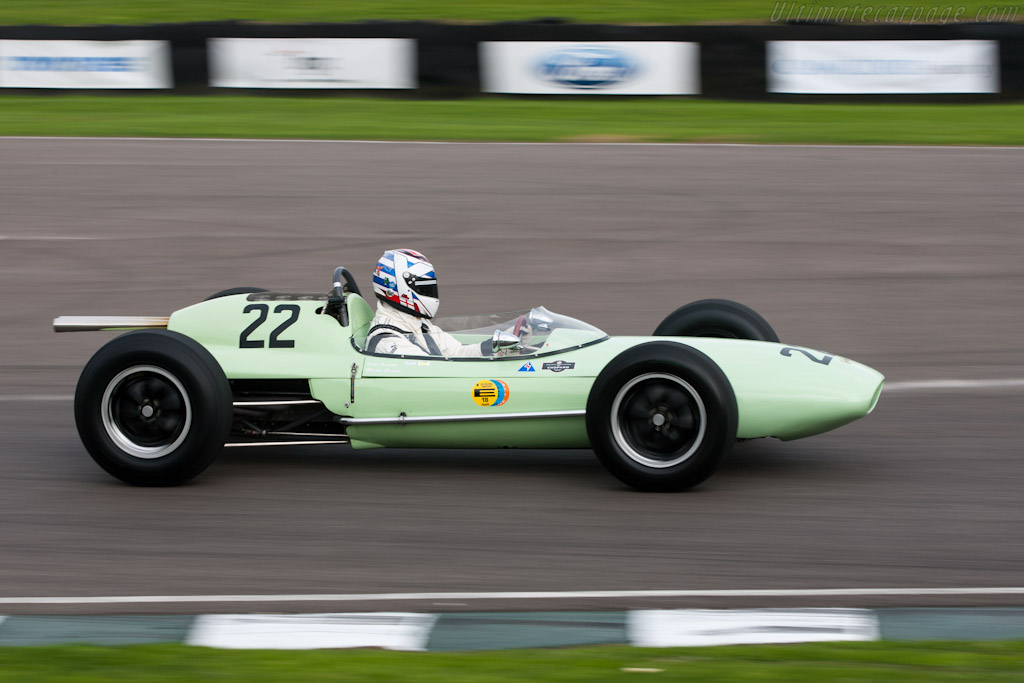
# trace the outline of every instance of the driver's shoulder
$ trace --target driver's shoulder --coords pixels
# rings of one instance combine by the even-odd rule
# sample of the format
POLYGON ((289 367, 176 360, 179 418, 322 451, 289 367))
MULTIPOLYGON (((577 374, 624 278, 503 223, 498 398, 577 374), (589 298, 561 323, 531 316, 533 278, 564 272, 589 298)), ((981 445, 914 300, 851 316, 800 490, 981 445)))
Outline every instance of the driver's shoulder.
POLYGON ((401 321, 389 316, 381 315, 377 315, 371 321, 368 334, 373 334, 386 331, 405 333, 410 333, 405 324, 401 321))

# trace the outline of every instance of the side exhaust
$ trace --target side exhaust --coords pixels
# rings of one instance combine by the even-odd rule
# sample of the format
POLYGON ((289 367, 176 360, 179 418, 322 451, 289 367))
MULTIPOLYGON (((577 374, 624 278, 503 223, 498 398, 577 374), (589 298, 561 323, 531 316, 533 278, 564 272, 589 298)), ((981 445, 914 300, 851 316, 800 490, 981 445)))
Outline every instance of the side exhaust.
POLYGON ((169 317, 135 316, 60 316, 53 321, 54 332, 95 331, 124 331, 138 329, 156 329, 167 328, 169 317))

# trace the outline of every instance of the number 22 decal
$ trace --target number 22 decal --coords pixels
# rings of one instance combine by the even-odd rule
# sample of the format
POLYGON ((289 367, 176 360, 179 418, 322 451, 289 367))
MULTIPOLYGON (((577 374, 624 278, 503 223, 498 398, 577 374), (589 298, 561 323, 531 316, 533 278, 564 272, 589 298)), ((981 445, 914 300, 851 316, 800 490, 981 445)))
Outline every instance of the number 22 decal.
MULTIPOLYGON (((240 333, 239 348, 264 348, 265 344, 263 340, 253 340, 248 337, 268 319, 270 309, 269 304, 249 304, 243 310, 243 314, 258 313, 258 317, 240 333)), ((289 317, 272 331, 269 336, 268 348, 295 348, 295 340, 283 340, 279 338, 280 334, 297 321, 300 310, 299 305, 289 304, 280 304, 274 308, 274 313, 290 313, 289 317)))
POLYGON ((823 358, 819 359, 817 358, 811 353, 803 349, 792 347, 786 347, 780 350, 781 356, 790 357, 793 351, 799 352, 812 361, 827 366, 832 360, 835 357, 824 353, 823 358))

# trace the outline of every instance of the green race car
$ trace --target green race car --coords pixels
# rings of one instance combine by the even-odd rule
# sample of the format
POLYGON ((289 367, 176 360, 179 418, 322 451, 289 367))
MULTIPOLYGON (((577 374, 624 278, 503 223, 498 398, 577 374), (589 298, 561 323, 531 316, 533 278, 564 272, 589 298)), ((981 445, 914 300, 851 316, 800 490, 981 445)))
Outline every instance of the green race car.
POLYGON ((642 490, 683 490, 702 482, 715 471, 736 440, 768 437, 790 440, 829 431, 871 413, 881 393, 884 376, 870 368, 834 354, 782 344, 770 325, 752 309, 728 300, 706 300, 688 304, 669 315, 650 336, 611 337, 586 323, 539 308, 513 313, 436 321, 464 343, 481 343, 495 354, 484 358, 406 357, 365 351, 365 340, 374 312, 345 268, 337 268, 330 294, 287 294, 247 288, 227 290, 163 318, 107 317, 59 317, 54 330, 128 330, 99 349, 83 370, 73 402, 77 427, 88 453, 108 473, 133 485, 180 485, 204 471, 225 447, 294 444, 350 444, 354 448, 592 448, 605 467, 624 483, 642 490), (525 327, 532 331, 527 347, 511 332, 525 327))

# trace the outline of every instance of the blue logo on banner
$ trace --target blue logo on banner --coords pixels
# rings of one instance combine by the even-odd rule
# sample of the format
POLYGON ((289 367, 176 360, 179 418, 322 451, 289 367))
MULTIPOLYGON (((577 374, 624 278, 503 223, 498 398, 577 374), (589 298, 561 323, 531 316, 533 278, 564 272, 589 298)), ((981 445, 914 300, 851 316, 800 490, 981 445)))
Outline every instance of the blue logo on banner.
POLYGON ((597 89, 619 85, 633 78, 638 70, 636 61, 624 52, 606 47, 574 47, 551 52, 542 59, 537 68, 538 76, 543 80, 552 82, 566 87, 582 89, 597 89))
POLYGON ((6 68, 11 71, 68 72, 140 72, 144 70, 146 65, 146 59, 137 57, 61 57, 39 56, 12 56, 6 58, 6 68))
POLYGON ((526 362, 517 372, 535 372, 535 369, 530 362, 526 362))

